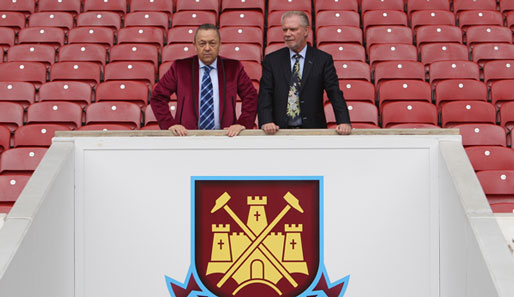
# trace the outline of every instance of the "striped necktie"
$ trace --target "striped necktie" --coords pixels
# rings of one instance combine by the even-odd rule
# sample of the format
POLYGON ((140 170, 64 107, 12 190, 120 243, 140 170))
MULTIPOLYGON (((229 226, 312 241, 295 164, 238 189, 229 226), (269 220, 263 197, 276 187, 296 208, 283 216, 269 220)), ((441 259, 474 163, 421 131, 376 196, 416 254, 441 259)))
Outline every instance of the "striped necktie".
POLYGON ((204 72, 202 79, 201 86, 200 98, 199 121, 199 129, 204 130, 212 130, 215 128, 214 111, 213 87, 210 75, 210 71, 214 68, 210 66, 203 66, 204 72))

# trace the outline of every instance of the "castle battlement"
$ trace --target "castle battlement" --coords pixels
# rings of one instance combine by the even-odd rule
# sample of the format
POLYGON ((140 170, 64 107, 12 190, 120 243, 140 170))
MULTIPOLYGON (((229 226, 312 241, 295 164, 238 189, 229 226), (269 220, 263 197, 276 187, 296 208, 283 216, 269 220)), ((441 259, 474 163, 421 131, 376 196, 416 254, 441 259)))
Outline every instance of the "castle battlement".
POLYGON ((235 236, 240 237, 244 237, 242 236, 246 237, 246 234, 243 232, 232 232, 231 235, 231 237, 237 237, 235 236))
POLYGON ((267 205, 267 196, 247 196, 247 204, 250 205, 267 205))
POLYGON ((285 224, 284 226, 285 232, 302 232, 303 230, 303 224, 285 224))
POLYGON ((230 232, 230 224, 212 224, 212 232, 218 232, 216 233, 225 232, 230 232))
POLYGON ((270 232, 268 236, 268 237, 273 236, 271 237, 279 236, 283 236, 282 232, 270 232))

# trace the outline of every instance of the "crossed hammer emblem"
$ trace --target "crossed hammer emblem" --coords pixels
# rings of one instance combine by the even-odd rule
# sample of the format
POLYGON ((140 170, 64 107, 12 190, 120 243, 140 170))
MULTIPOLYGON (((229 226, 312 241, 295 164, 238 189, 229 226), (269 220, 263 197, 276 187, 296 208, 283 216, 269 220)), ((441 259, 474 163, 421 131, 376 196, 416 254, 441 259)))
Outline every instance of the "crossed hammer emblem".
POLYGON ((259 234, 254 234, 246 224, 233 212, 227 202, 232 198, 226 191, 217 199, 214 206, 211 211, 212 214, 222 208, 227 212, 227 213, 242 230, 251 241, 250 245, 233 263, 222 278, 217 284, 217 288, 221 288, 226 282, 243 264, 252 254, 255 250, 259 249, 262 253, 277 269, 289 282, 293 287, 297 287, 298 285, 291 275, 283 265, 271 252, 263 243, 264 240, 272 230, 292 208, 302 213, 304 212, 299 203, 299 200, 288 191, 283 197, 287 204, 282 210, 264 230, 259 234))

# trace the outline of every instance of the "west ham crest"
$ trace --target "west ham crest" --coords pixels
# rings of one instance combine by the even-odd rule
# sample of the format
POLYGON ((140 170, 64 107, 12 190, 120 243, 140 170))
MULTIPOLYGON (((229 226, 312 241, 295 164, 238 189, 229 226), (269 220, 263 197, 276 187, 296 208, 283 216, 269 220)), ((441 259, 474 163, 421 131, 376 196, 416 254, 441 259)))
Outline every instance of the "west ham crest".
POLYGON ((170 278, 166 277, 167 284, 172 296, 180 297, 193 296, 239 296, 243 297, 282 296, 286 297, 299 296, 343 296, 347 286, 349 276, 332 284, 329 283, 322 260, 322 178, 317 177, 307 178, 240 178, 234 179, 204 178, 192 178, 192 235, 193 239, 192 263, 189 275, 184 284, 170 278))

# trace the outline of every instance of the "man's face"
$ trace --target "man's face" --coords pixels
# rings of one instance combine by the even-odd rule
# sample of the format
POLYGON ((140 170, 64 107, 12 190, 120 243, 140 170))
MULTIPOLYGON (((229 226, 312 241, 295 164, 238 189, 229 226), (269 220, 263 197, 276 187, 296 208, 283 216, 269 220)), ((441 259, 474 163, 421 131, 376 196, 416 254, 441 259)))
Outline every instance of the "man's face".
POLYGON ((221 44, 220 40, 216 31, 211 29, 207 30, 198 30, 196 38, 193 43, 197 52, 199 58, 203 63, 207 65, 211 65, 216 59, 219 53, 220 48, 221 44))
POLYGON ((285 44, 289 48, 293 51, 298 53, 302 50, 306 43, 309 31, 309 28, 302 25, 300 16, 294 15, 284 18, 282 26, 283 33, 285 44))

